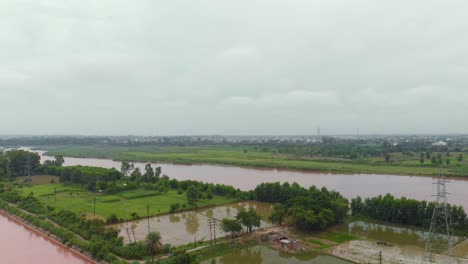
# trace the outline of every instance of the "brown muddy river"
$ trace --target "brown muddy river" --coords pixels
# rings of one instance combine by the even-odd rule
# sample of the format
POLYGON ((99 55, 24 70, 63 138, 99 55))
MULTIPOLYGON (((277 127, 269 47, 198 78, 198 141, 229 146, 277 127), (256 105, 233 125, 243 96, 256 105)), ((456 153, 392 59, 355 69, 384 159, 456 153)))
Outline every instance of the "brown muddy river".
POLYGON ((1 263, 24 264, 37 263, 60 264, 66 263, 71 264, 85 264, 92 263, 79 256, 74 254, 70 251, 62 246, 54 243, 43 236, 36 233, 0 214, 0 235, 1 263))
MULTIPOLYGON (((255 208, 262 218, 261 227, 270 227, 271 223, 267 219, 271 212, 271 204, 249 201, 220 206, 173 214, 149 218, 149 225, 150 231, 157 231, 161 233, 162 240, 163 244, 180 245, 202 240, 206 241, 210 239, 210 233, 208 225, 208 219, 213 218, 220 220, 224 218, 234 218, 240 208, 255 208)), ((148 219, 141 219, 141 220, 118 224, 111 226, 120 230, 119 235, 123 237, 126 243, 137 240, 138 241, 144 240, 148 232, 148 219)), ((218 226, 216 229, 216 237, 221 237, 226 235, 218 226)))
MULTIPOLYGON (((435 192, 434 178, 427 177, 372 174, 335 174, 300 171, 246 168, 229 166, 209 165, 190 165, 156 164, 162 167, 162 171, 170 177, 181 180, 193 180, 230 185, 245 190, 253 189, 262 182, 296 182, 305 187, 314 186, 336 190, 348 198, 353 198, 357 196, 368 197, 389 193, 398 197, 404 196, 421 200, 432 200, 435 192)), ((448 183, 449 197, 450 203, 464 206, 465 210, 468 210, 468 180, 460 179, 453 179, 448 183)), ((120 168, 120 162, 107 159, 83 158, 75 158, 65 157, 65 166, 79 165, 96 166, 110 168, 120 168)), ((42 157, 42 161, 52 158, 43 155, 45 151, 37 151, 42 157)), ((134 163, 139 169, 144 170, 145 163, 134 163)))

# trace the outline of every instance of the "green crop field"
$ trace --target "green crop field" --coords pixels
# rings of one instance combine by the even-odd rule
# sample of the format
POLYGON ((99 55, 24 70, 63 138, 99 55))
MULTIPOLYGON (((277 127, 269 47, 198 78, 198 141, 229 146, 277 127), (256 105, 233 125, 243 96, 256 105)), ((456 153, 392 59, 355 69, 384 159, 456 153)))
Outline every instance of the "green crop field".
MULTIPOLYGON (((269 152, 265 152, 253 147, 232 146, 189 146, 185 147, 173 146, 149 146, 127 147, 93 146, 74 146, 72 147, 52 147, 46 148, 50 155, 60 155, 74 157, 85 157, 108 158, 116 160, 159 162, 190 164, 217 164, 250 167, 291 169, 327 172, 393 174, 422 175, 432 176, 439 174, 439 168, 427 159, 422 166, 419 162, 418 152, 411 155, 400 153, 391 153, 391 162, 385 162, 384 157, 372 157, 353 160, 341 158, 327 157, 298 156, 269 152)), ((459 153, 454 153, 449 157, 444 156, 442 160, 450 159, 450 165, 445 170, 446 175, 457 176, 468 176, 468 164, 465 160, 460 162, 455 159, 459 153)))
MULTIPOLYGON (((79 213, 85 213, 90 216, 93 216, 94 206, 94 198, 96 198, 96 216, 103 219, 108 217, 112 214, 116 214, 119 219, 127 220, 131 219, 131 215, 134 211, 138 216, 142 217, 147 215, 147 206, 149 206, 149 215, 156 215, 168 212, 171 204, 179 203, 181 206, 187 203, 185 193, 178 194, 176 190, 170 190, 166 193, 162 193, 141 189, 127 191, 112 195, 102 194, 97 194, 89 192, 78 186, 66 186, 62 184, 44 184, 42 185, 25 186, 17 189, 25 195, 29 195, 31 193, 41 201, 48 205, 58 209, 64 209, 79 213), (56 189, 56 195, 53 194, 56 189)), ((235 202, 237 199, 218 196, 213 196, 213 199, 200 199, 197 204, 199 207, 219 205, 235 202)))

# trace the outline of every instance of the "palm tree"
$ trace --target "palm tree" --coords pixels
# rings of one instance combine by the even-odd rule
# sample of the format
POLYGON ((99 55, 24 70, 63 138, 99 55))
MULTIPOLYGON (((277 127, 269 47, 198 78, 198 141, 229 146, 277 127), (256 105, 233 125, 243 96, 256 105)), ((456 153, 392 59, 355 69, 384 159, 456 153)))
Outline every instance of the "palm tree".
POLYGON ((151 255, 151 263, 155 262, 154 261, 154 256, 160 249, 162 245, 161 241, 160 243, 161 237, 161 236, 159 232, 151 232, 147 234, 145 243, 148 251, 148 254, 151 255))

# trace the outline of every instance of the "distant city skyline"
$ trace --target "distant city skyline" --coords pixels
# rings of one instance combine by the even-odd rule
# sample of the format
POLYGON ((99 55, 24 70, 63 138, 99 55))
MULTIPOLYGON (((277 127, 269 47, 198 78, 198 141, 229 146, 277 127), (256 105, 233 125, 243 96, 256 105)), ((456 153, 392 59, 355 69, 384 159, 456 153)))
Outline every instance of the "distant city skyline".
POLYGON ((274 1, 257 0, 221 1, 216 0, 167 2, 146 0, 134 2, 113 0, 91 1, 4 0, 0 2, 0 134, 49 135, 315 135, 319 126, 323 135, 361 134, 468 134, 466 115, 468 111, 468 33, 467 3, 456 1, 374 1, 370 0, 274 1))

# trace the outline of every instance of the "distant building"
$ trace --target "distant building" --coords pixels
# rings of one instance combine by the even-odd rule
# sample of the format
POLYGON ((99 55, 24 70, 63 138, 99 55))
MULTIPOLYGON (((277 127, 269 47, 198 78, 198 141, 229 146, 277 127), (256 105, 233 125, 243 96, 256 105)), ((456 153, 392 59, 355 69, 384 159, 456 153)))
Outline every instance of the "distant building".
POLYGON ((432 146, 441 147, 447 146, 447 143, 443 141, 439 141, 434 143, 433 142, 432 146))

